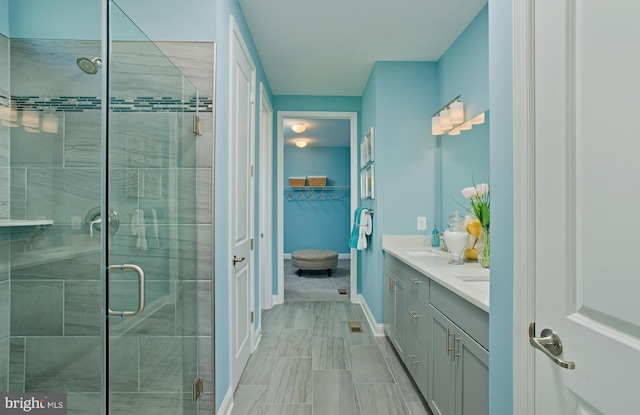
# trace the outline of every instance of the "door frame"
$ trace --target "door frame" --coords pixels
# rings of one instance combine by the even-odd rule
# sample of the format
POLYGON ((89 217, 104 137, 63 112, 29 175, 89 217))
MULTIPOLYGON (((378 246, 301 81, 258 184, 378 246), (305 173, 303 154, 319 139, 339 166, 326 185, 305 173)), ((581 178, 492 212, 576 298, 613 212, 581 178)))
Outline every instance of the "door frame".
POLYGON ((528 331, 529 323, 535 319, 535 289, 536 285, 535 270, 535 133, 534 129, 535 113, 534 86, 535 88, 534 65, 534 1, 528 0, 524 2, 513 2, 513 113, 514 161, 513 208, 520 219, 513 223, 514 258, 513 276, 513 413, 517 415, 535 415, 534 350, 529 344, 528 331))
MULTIPOLYGON (((359 180, 358 149, 358 123, 357 112, 302 111, 277 111, 277 176, 276 183, 277 205, 277 230, 278 290, 273 299, 273 305, 284 303, 284 184, 284 133, 283 128, 284 118, 331 119, 350 119, 350 229, 353 225, 353 216, 358 204, 358 184, 359 180)), ((357 302, 357 259, 356 250, 350 248, 350 302, 357 302)), ((347 240, 349 235, 344 235, 347 240)))
POLYGON ((273 270, 273 150, 273 108, 264 84, 260 82, 260 135, 259 140, 260 162, 259 197, 259 244, 259 258, 258 267, 260 271, 259 288, 262 309, 271 309, 273 303, 272 272, 262 273, 263 269, 273 270), (262 238, 263 230, 267 238, 262 238))

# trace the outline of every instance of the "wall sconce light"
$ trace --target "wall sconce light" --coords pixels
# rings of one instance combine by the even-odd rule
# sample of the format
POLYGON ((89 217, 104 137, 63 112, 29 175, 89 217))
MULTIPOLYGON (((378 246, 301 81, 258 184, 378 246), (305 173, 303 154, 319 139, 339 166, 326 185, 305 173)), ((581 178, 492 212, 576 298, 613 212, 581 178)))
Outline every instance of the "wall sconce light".
POLYGON ((0 106, 0 124, 4 126, 11 127, 18 127, 19 125, 17 121, 18 119, 18 113, 16 108, 0 106))
POLYGON ((306 125, 303 123, 293 123, 291 127, 292 130, 297 133, 301 133, 305 131, 306 129, 306 125))
POLYGON ((37 111, 23 111, 22 113, 21 122, 23 126, 25 131, 33 133, 40 133, 40 113, 37 111))
POLYGON ((308 141, 304 140, 298 139, 300 140, 295 140, 295 144, 298 148, 302 148, 306 147, 308 143, 306 142, 308 141))
MULTIPOLYGON (((464 106, 463 102, 459 100, 462 95, 458 95, 435 113, 432 119, 432 135, 441 135, 455 128, 464 122, 464 106)), ((457 135, 455 132, 451 135, 457 135)))
POLYGON ((54 134, 58 133, 58 118, 52 113, 44 113, 42 119, 42 131, 45 132, 54 134))

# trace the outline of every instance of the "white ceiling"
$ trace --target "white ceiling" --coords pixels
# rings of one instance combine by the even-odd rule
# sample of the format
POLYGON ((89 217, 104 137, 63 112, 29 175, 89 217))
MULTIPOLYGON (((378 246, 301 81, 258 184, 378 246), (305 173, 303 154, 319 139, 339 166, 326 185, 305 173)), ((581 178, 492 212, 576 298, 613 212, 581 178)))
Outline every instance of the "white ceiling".
POLYGON ((253 38, 271 89, 275 95, 306 95, 361 96, 375 61, 437 61, 487 2, 487 0, 324 0, 320 1, 288 0, 239 0, 253 38))
POLYGON ((310 147, 346 147, 350 146, 350 120, 346 119, 321 119, 285 118, 283 121, 283 126, 284 146, 295 146, 295 141, 301 139, 306 141, 310 147), (303 122, 307 128, 303 133, 295 133, 291 128, 291 124, 303 122))

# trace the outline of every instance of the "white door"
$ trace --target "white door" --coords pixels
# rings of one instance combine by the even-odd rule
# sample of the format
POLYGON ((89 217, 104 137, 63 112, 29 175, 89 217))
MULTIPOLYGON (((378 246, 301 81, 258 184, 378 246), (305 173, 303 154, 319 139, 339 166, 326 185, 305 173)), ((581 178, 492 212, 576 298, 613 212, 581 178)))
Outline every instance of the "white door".
POLYGON ((556 358, 576 364, 574 369, 562 368, 541 351, 535 350, 535 414, 637 414, 640 410, 640 259, 636 251, 639 242, 636 212, 640 204, 640 141, 636 124, 640 91, 640 23, 640 2, 633 0, 606 1, 602 0, 539 0, 534 4, 535 119, 535 336, 539 337, 544 328, 557 332, 565 350, 556 358))
POLYGON ((253 104, 255 77, 255 68, 234 22, 232 20, 231 49, 230 102, 230 212, 231 265, 230 303, 231 329, 232 337, 231 342, 233 357, 232 365, 233 387, 235 388, 245 367, 252 350, 251 338, 252 278, 251 272, 252 252, 251 242, 253 209, 252 182, 253 104))

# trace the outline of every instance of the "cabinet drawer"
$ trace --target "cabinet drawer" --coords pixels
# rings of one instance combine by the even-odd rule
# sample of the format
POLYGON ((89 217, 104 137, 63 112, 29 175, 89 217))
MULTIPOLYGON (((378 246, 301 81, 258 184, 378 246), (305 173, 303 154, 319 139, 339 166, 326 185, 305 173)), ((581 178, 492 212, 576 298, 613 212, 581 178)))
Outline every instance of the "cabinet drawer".
POLYGON ((387 253, 385 253, 384 258, 384 266, 390 270, 392 272, 397 275, 402 272, 402 270, 407 268, 407 265, 402 262, 393 256, 387 253))
POLYGON ((406 329, 407 336, 412 335, 425 346, 429 346, 429 334, 430 330, 429 323, 430 319, 429 315, 430 311, 428 302, 420 297, 415 298, 417 299, 411 300, 407 297, 406 305, 407 309, 405 317, 407 322, 405 331, 406 329))
POLYGON ((428 348, 423 345, 416 337, 407 333, 405 354, 402 359, 404 362, 415 383, 424 397, 427 397, 428 387, 428 348))
POLYGON ((487 313, 447 289, 431 280, 429 302, 437 309, 475 340, 485 349, 489 351, 489 317, 487 313))
POLYGON ((401 273, 404 280, 407 285, 407 295, 422 299, 426 304, 429 299, 429 293, 430 279, 425 276, 419 272, 405 265, 401 273))

